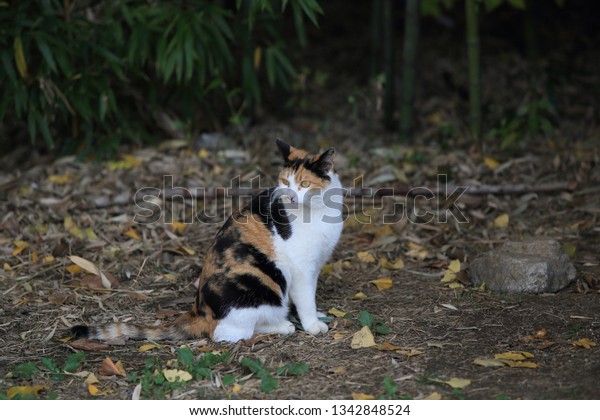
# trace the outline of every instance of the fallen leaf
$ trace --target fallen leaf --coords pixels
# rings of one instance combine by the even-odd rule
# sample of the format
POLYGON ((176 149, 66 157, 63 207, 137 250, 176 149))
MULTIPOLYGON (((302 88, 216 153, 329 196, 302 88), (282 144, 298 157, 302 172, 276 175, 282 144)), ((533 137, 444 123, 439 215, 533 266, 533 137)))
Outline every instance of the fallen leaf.
POLYGON ((90 273, 100 277, 101 285, 106 289, 111 289, 111 281, 107 277, 94 263, 83 258, 78 256, 71 255, 69 258, 72 262, 79 266, 90 273))
POLYGON ((12 256, 16 256, 18 255, 29 246, 28 243, 20 240, 15 240, 14 242, 15 248, 12 253, 12 256))
POLYGON ((39 258, 37 252, 33 251, 31 254, 31 260, 33 263, 37 263, 39 260, 39 258))
POLYGON ((508 227, 509 221, 509 217, 508 213, 504 213, 494 219, 494 227, 499 228, 504 228, 508 227))
POLYGON ((406 253, 406 255, 417 259, 422 260, 426 259, 429 255, 428 251, 427 251, 423 245, 412 242, 409 242, 408 245, 409 250, 406 253))
POLYGON ((156 344, 144 344, 146 345, 139 346, 138 349, 141 352, 146 352, 155 348, 159 348, 160 347, 156 344))
POLYGON ((124 368, 121 362, 119 361, 115 364, 110 357, 104 359, 98 373, 102 376, 120 376, 125 377, 126 375, 124 368))
POLYGON ((375 400, 375 398, 373 395, 367 394, 362 393, 352 392, 352 399, 355 400, 375 400))
POLYGON ((437 392, 433 392, 428 396, 423 399, 426 400, 441 400, 442 398, 441 394, 437 392))
POLYGON ((343 375, 344 374, 348 371, 347 370, 346 368, 342 366, 337 366, 339 367, 333 367, 328 370, 328 373, 337 374, 343 375))
POLYGON ((334 340, 340 340, 346 338, 347 335, 339 332, 335 332, 333 336, 334 340))
POLYGON ((45 264, 49 264, 53 262, 54 262, 55 258, 53 257, 55 256, 49 255, 47 256, 46 256, 42 259, 42 263, 45 264))
POLYGON ((507 366, 511 367, 512 368, 537 368, 538 364, 534 362, 528 361, 521 361, 503 360, 507 366))
POLYGON ((464 286, 460 283, 456 282, 452 282, 448 284, 448 287, 451 289, 460 288, 464 288, 464 286))
POLYGON ((385 290, 391 288, 393 283, 391 277, 384 277, 380 278, 370 282, 371 284, 375 285, 378 290, 385 290))
POLYGON ((47 178, 51 183, 59 185, 64 185, 66 184, 75 178, 75 176, 73 175, 51 175, 47 178))
POLYGON ((487 167, 492 170, 493 170, 497 169, 500 165, 501 164, 491 157, 487 156, 484 157, 484 162, 487 167))
POLYGON ((132 393, 132 400, 140 400, 140 398, 142 390, 142 384, 140 383, 138 384, 137 384, 132 393))
POLYGON ((32 396, 37 398, 40 391, 49 389, 49 387, 44 385, 38 385, 34 386, 16 386, 10 387, 7 391, 7 398, 12 399, 18 395, 22 397, 30 397, 32 396))
POLYGON ((450 379, 445 381, 443 380, 434 380, 434 382, 442 383, 448 385, 454 389, 461 389, 471 384, 471 380, 467 379, 453 377, 453 378, 450 379))
POLYGON ((89 227, 85 229, 85 234, 87 238, 93 240, 97 240, 98 238, 94 231, 90 228, 89 227))
POLYGON ((358 256, 359 261, 366 263, 373 263, 377 262, 375 257, 371 252, 367 251, 362 251, 357 253, 357 258, 358 256))
POLYGON ((460 260, 456 259, 455 259, 451 261, 448 266, 448 269, 450 272, 457 273, 461 271, 461 265, 460 260))
POLYGON ((239 392, 241 390, 241 386, 238 384, 234 384, 231 390, 231 392, 235 394, 239 392))
POLYGON ((192 249, 183 245, 180 245, 179 248, 186 254, 192 256, 196 254, 196 252, 192 249))
POLYGON ((188 372, 182 370, 176 369, 163 369, 162 372, 166 380, 171 383, 176 382, 186 382, 192 379, 192 375, 188 372))
POLYGON ((369 297, 362 292, 358 292, 350 299, 355 300, 363 300, 368 298, 369 297))
POLYGON ((587 338, 582 338, 582 339, 571 341, 574 346, 582 347, 586 349, 590 349, 592 347, 596 347, 597 343, 587 338))
POLYGON ((75 275, 80 273, 82 268, 77 265, 73 264, 73 265, 66 266, 66 269, 70 274, 75 275))
POLYGON ((334 272, 334 268, 333 264, 326 264, 322 267, 321 271, 321 275, 325 275, 330 274, 334 272))
MULTIPOLYGON (((104 285, 103 280, 98 276, 93 274, 87 274, 79 280, 80 287, 86 287, 90 289, 97 290, 104 290, 108 289, 104 285)), ((107 280, 109 285, 110 285, 109 289, 118 287, 120 283, 112 274, 108 273, 103 273, 103 277, 107 280)))
POLYGON ((106 343, 82 338, 73 341, 69 343, 70 346, 77 349, 91 351, 95 351, 110 350, 112 347, 106 343))
POLYGON ((383 351, 394 351, 398 349, 398 347, 394 345, 387 342, 384 342, 376 346, 376 349, 383 351))
POLYGON ((423 351, 422 351, 415 349, 398 349, 394 351, 396 352, 395 353, 409 357, 411 357, 423 354, 423 351))
POLYGON ((123 235, 138 241, 141 241, 141 238, 137 232, 131 227, 128 228, 122 232, 123 235))
POLYGON ((340 310, 334 307, 330 309, 329 309, 328 313, 334 316, 339 318, 344 317, 347 313, 340 310))
POLYGON ((176 232, 180 234, 183 234, 187 226, 185 223, 179 222, 175 221, 177 222, 172 222, 170 225, 174 232, 176 232))
POLYGON ((458 310, 458 308, 451 304, 445 303, 439 305, 441 306, 451 310, 458 310))
POLYGON ((93 384, 87 384, 88 386, 88 393, 93 396, 102 395, 103 393, 93 384))
POLYGON ((564 242, 563 245, 563 249, 567 255, 571 258, 572 258, 575 256, 576 250, 576 245, 570 242, 564 242))
POLYGON ((206 159, 209 155, 208 151, 206 149, 202 148, 198 151, 198 158, 202 159, 206 159))
POLYGON ((497 359, 510 360, 515 361, 519 361, 524 360, 528 358, 533 358, 533 354, 532 354, 528 352, 506 352, 504 353, 496 354, 493 356, 497 359))
POLYGON ((379 262, 382 268, 389 270, 398 270, 404 268, 405 264, 403 260, 404 259, 398 258, 392 263, 385 258, 381 258, 379 262))
POLYGON ((395 233, 394 232, 393 228, 389 225, 385 225, 379 228, 375 231, 375 235, 377 238, 385 236, 393 235, 395 233))
POLYGON ((6 271, 13 271, 12 267, 6 262, 3 265, 3 269, 6 271))
POLYGON ((88 385, 93 384, 99 383, 99 381, 96 376, 93 372, 90 372, 85 381, 83 382, 88 385))
POLYGON ((351 343, 351 348, 355 349, 371 347, 376 345, 373 334, 371 332, 368 326, 364 326, 358 331, 354 334, 351 343))
POLYGON ((168 279, 166 280, 174 281, 176 280, 176 276, 174 274, 168 273, 169 274, 164 274, 164 278, 168 279))
POLYGON ((480 366, 489 367, 503 367, 506 365, 502 360, 498 359, 493 359, 477 358, 472 362, 475 364, 480 366))

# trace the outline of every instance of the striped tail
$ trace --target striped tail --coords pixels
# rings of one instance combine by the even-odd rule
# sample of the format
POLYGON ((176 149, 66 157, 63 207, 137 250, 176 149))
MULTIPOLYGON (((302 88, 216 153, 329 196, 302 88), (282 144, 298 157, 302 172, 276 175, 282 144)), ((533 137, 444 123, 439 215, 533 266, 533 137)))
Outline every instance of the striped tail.
POLYGON ((125 338, 141 340, 177 340, 194 339, 204 337, 211 337, 218 321, 209 316, 200 316, 194 311, 183 315, 172 322, 157 326, 142 326, 125 323, 114 323, 101 326, 88 326, 80 325, 72 327, 71 331, 74 336, 78 338, 83 338, 103 340, 110 340, 120 338, 125 338))

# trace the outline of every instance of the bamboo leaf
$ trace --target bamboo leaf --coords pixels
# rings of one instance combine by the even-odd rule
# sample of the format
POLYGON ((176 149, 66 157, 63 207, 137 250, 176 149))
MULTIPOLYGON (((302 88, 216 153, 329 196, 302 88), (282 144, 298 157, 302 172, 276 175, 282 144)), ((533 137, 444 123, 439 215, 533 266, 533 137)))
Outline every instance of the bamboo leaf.
POLYGON ((23 47, 21 36, 17 36, 14 41, 13 47, 14 51, 14 57, 17 69, 20 76, 25 80, 28 76, 28 70, 24 52, 23 47))

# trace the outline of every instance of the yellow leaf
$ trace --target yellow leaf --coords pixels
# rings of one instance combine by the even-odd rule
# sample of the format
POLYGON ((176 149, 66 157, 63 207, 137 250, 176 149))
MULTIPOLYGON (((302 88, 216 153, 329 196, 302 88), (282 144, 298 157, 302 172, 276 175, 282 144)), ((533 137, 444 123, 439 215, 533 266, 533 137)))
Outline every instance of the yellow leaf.
POLYGON ((505 364, 512 368, 537 368, 538 364, 534 362, 528 361, 520 361, 506 360, 502 360, 506 363, 505 364))
POLYGON ((351 348, 355 349, 371 347, 376 345, 373 335, 368 327, 369 326, 364 326, 358 331, 354 334, 351 343, 351 348))
POLYGON ((84 238, 84 235, 82 230, 79 227, 75 226, 69 230, 69 232, 70 234, 75 237, 81 240, 85 239, 84 238))
POLYGON ((16 256, 18 255, 29 246, 28 243, 20 240, 15 240, 17 241, 14 241, 15 248, 12 253, 12 256, 16 256))
POLYGON ((330 314, 334 316, 339 318, 344 317, 347 313, 340 310, 334 307, 327 312, 330 314))
POLYGON ((385 225, 382 227, 378 228, 375 232, 375 236, 379 238, 380 237, 392 235, 394 234, 394 232, 393 228, 389 225, 385 225))
POLYGON ((88 385, 93 384, 99 383, 99 381, 96 376, 93 372, 90 372, 85 381, 83 382, 88 385))
POLYGON ((192 379, 192 375, 190 373, 183 370, 175 369, 163 369, 162 372, 166 380, 171 383, 176 382, 186 382, 192 379))
POLYGON ((81 267, 75 264, 73 265, 66 266, 66 269, 70 274, 75 275, 79 274, 81 271, 81 267))
POLYGON ((387 342, 384 342, 376 346, 376 349, 383 351, 394 351, 398 349, 398 347, 394 345, 387 342))
POLYGON ((426 117, 426 121, 430 124, 431 124, 435 126, 439 126, 443 121, 442 115, 438 112, 434 112, 426 117))
POLYGON ((368 298, 369 297, 362 292, 358 292, 350 299, 355 300, 363 300, 368 298))
POLYGON ((260 47, 256 47, 254 51, 254 60, 253 58, 254 69, 258 69, 260 66, 261 58, 262 54, 262 50, 260 47))
POLYGON ((196 252, 192 249, 183 245, 180 245, 179 248, 186 253, 191 256, 195 255, 196 252))
POLYGON ((25 59, 25 55, 23 49, 22 40, 20 36, 17 36, 14 41, 13 45, 14 53, 14 57, 17 69, 21 78, 26 79, 28 78, 28 73, 27 64, 25 59))
POLYGON ((64 185, 74 179, 74 175, 50 175, 48 179, 51 183, 59 185, 64 185))
POLYGON ((31 254, 31 259, 33 263, 37 263, 39 261, 39 257, 37 253, 38 252, 33 251, 31 254))
POLYGON ((453 283, 449 283, 448 286, 451 289, 460 288, 464 288, 464 287, 461 283, 455 282, 451 282, 453 283))
POLYGON ((322 267, 321 272, 321 274, 324 275, 330 274, 334 272, 334 268, 333 264, 326 264, 322 267))
POLYGON ((335 332, 333 336, 334 340, 340 340, 346 338, 346 334, 345 334, 339 332, 335 332))
POLYGON ((141 352, 146 352, 150 350, 155 348, 159 348, 160 347, 156 344, 144 344, 146 345, 139 346, 138 349, 141 352))
POLYGON ((460 260, 456 259, 451 261, 448 267, 448 271, 454 273, 456 273, 460 272, 461 268, 461 265, 460 260))
POLYGON ((91 383, 88 383, 88 391, 90 395, 95 396, 104 394, 93 384, 91 383))
POLYGON ((418 355, 423 354, 423 352, 419 350, 415 349, 398 349, 394 351, 396 352, 395 353, 403 355, 409 357, 417 356, 418 355))
POLYGON ((173 222, 171 224, 173 231, 178 232, 176 233, 182 234, 185 230, 187 226, 185 223, 179 222, 173 222))
POLYGON ((206 159, 209 155, 209 154, 206 149, 202 148, 198 151, 198 158, 202 159, 206 159))
POLYGON ((453 388, 454 389, 459 389, 464 388, 469 385, 471 384, 471 380, 467 379, 453 377, 453 378, 450 379, 445 381, 441 380, 433 380, 436 382, 446 384, 453 388))
POLYGON ((497 228, 505 228, 508 226, 509 222, 509 215, 506 213, 503 214, 495 218, 494 222, 494 226, 497 228))
POLYGON ((582 338, 582 339, 571 341, 574 346, 582 347, 586 349, 590 349, 592 347, 596 347, 597 343, 587 338, 582 338))
POLYGON ((516 361, 524 360, 528 358, 532 358, 533 356, 531 353, 527 352, 507 352, 503 353, 493 355, 497 359, 509 360, 516 361))
POLYGON ((87 238, 93 240, 97 240, 98 238, 94 231, 90 228, 89 227, 85 229, 85 233, 87 238))
POLYGON ((487 167, 492 170, 493 170, 497 169, 500 165, 501 164, 494 159, 488 156, 487 156, 485 157, 484 158, 484 162, 487 167))
POLYGON ((13 271, 12 267, 6 262, 3 265, 3 269, 6 271, 13 271))
POLYGON ((442 398, 441 394, 437 392, 434 392, 428 396, 423 399, 425 400, 441 400, 442 398))
POLYGON ((353 392, 352 393, 352 399, 355 400, 375 400, 375 396, 368 394, 353 392))
POLYGON ((380 278, 370 282, 371 284, 375 285, 378 290, 383 290, 391 288, 393 283, 391 277, 384 277, 380 278))
POLYGON ((130 227, 124 231, 123 231, 122 235, 126 236, 135 240, 141 241, 141 238, 135 230, 131 227, 130 227))
POLYGON ((491 359, 477 358, 472 362, 475 364, 480 366, 489 367, 501 367, 505 366, 505 364, 502 360, 496 359, 491 359))
POLYGON ((235 394, 239 392, 241 390, 241 386, 238 384, 234 384, 232 388, 231 392, 235 394))
POLYGON ((35 386, 14 386, 9 388, 7 392, 7 398, 12 399, 17 396, 26 397, 37 397, 40 391, 49 389, 49 387, 44 385, 39 385, 35 386))
POLYGON ((406 253, 406 255, 417 259, 422 260, 426 259, 429 255, 428 251, 426 250, 424 246, 413 242, 409 242, 408 245, 409 250, 406 253))
POLYGON ((368 251, 362 251, 357 253, 357 258, 358 256, 359 261, 366 263, 374 263, 376 262, 376 258, 368 251))
POLYGON ((176 276, 173 274, 167 273, 169 274, 164 274, 164 277, 169 280, 171 281, 175 281, 176 280, 176 276))
POLYGON ((342 366, 337 366, 339 367, 333 367, 328 370, 328 373, 330 373, 342 375, 346 373, 347 371, 347 369, 346 368, 342 366))
POLYGON ((576 250, 576 245, 570 242, 564 242, 563 245, 563 249, 567 255, 571 258, 572 258, 575 256, 576 250))
POLYGON ((452 282, 453 281, 457 278, 456 274, 451 272, 448 270, 446 270, 442 279, 441 278, 441 282, 446 283, 452 282))
POLYGON ((66 229, 68 230, 75 226, 75 224, 71 216, 66 216, 68 217, 65 217, 63 224, 66 229))
POLYGON ((386 258, 381 258, 379 262, 380 262, 381 267, 388 270, 398 270, 404 268, 405 265, 403 260, 401 258, 397 258, 395 262, 393 263, 389 262, 386 258))

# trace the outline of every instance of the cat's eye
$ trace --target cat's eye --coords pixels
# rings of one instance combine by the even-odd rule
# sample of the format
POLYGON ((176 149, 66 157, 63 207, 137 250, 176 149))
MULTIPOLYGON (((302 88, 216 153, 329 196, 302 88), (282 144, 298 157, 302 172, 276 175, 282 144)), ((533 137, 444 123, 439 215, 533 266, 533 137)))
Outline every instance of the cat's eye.
POLYGON ((285 179, 281 179, 281 181, 285 186, 289 186, 290 185, 289 181, 285 179))
POLYGON ((311 182, 309 181, 302 181, 300 185, 304 188, 308 188, 311 184, 311 182))

